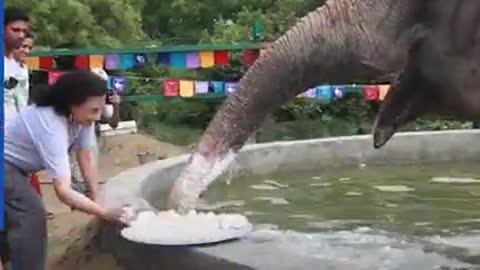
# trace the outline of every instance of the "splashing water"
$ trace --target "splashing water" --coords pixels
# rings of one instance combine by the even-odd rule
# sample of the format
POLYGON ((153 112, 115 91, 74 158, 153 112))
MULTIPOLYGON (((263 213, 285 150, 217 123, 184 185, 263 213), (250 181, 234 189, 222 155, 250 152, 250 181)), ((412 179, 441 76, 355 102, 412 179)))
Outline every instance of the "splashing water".
POLYGON ((184 214, 193 209, 201 193, 205 191, 211 183, 212 183, 221 175, 222 175, 233 162, 236 156, 234 151, 230 150, 224 156, 220 156, 213 159, 209 160, 200 154, 196 153, 192 155, 188 164, 183 170, 174 185, 171 192, 169 200, 169 208, 176 208, 179 213, 184 214))

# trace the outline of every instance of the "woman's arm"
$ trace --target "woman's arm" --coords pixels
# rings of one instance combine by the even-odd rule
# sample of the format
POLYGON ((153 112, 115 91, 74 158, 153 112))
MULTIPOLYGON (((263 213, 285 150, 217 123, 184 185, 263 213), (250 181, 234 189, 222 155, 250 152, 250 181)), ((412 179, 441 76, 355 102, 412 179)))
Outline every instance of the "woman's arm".
POLYGON ((76 191, 71 188, 71 182, 70 178, 64 178, 62 179, 54 179, 53 182, 54 188, 58 198, 63 203, 71 207, 79 210, 89 214, 95 215, 101 217, 106 217, 108 210, 90 199, 82 194, 76 191))
POLYGON ((98 170, 94 153, 91 149, 81 149, 77 151, 77 159, 83 179, 86 182, 90 192, 90 198, 95 201, 97 200, 98 196, 99 189, 98 178, 98 170))
MULTIPOLYGON (((87 213, 95 215, 107 220, 120 221, 125 210, 119 209, 109 209, 97 203, 85 196, 75 191, 71 187, 71 171, 69 162, 68 127, 65 123, 65 119, 60 117, 52 110, 40 110, 35 115, 37 119, 31 119, 31 128, 34 133, 32 137, 36 139, 33 142, 41 157, 44 167, 49 173, 53 181, 55 191, 60 201, 72 207, 87 213)), ((77 143, 79 147, 85 149, 90 148, 89 140, 93 139, 93 126, 88 129, 82 130, 79 136, 83 139, 77 143)))

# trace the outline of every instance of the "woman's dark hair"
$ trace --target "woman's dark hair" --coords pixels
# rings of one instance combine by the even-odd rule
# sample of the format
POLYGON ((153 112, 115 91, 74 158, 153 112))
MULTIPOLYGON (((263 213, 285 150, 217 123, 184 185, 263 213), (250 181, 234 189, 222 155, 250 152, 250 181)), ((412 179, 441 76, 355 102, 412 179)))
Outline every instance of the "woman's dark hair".
POLYGON ((88 70, 76 70, 63 74, 52 86, 43 85, 32 91, 32 99, 35 104, 40 107, 52 106, 58 114, 67 117, 69 117, 71 113, 70 108, 74 105, 79 105, 87 101, 88 98, 102 96, 107 93, 107 83, 99 76, 88 70))

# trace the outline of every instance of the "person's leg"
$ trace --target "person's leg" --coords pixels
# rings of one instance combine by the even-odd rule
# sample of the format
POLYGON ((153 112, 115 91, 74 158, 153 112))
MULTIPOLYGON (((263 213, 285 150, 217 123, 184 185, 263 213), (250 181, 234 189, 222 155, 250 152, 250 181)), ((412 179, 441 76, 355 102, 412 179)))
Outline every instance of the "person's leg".
POLYGON ((47 243, 47 231, 44 207, 40 197, 32 187, 29 182, 28 176, 9 164, 5 163, 5 201, 4 201, 6 217, 6 233, 10 252, 12 269, 17 270, 45 270, 47 243))

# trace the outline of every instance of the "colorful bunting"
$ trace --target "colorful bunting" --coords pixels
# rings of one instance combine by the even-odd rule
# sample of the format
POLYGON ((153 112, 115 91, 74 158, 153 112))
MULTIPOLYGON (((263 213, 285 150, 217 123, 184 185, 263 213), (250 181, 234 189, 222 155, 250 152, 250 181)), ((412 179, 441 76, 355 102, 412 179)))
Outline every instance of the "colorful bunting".
POLYGON ((344 97, 344 91, 345 91, 343 86, 338 85, 334 85, 336 86, 333 86, 334 92, 333 91, 335 98, 340 99, 344 97))
POLYGON ((90 69, 96 68, 100 68, 103 69, 104 67, 104 56, 102 55, 90 55, 89 57, 89 61, 90 69))
POLYGON ((59 71, 52 71, 48 72, 48 84, 51 85, 55 83, 58 79, 60 77, 63 75, 63 72, 59 71))
POLYGON ((203 51, 199 53, 200 59, 200 66, 203 68, 209 68, 214 66, 215 64, 215 55, 213 51, 203 51))
POLYGON ((120 67, 120 56, 117 54, 113 54, 109 55, 106 55, 105 58, 105 69, 109 70, 113 70, 121 68, 120 67))
MULTIPOLYGON (((228 65, 230 61, 230 52, 226 50, 209 50, 211 51, 188 52, 159 52, 156 56, 156 63, 161 64, 168 65, 175 68, 207 68, 224 65, 228 65)), ((142 66, 148 63, 148 54, 144 53, 123 53, 118 54, 96 55, 79 55, 75 56, 75 68, 102 68, 107 70, 128 69, 138 66, 142 66)), ((38 57, 40 64, 36 64, 37 59, 33 58, 30 59, 30 65, 32 69, 54 69, 54 64, 53 57, 50 56, 38 57)), ((256 49, 248 49, 243 51, 243 62, 245 66, 249 66, 253 64, 259 56, 260 50, 256 49)))
POLYGON ((259 50, 245 50, 243 53, 243 62, 246 67, 253 65, 253 64, 257 59, 259 55, 259 50))
POLYGON ((53 69, 54 67, 54 58, 52 57, 40 57, 39 62, 39 68, 42 69, 53 69))
POLYGON ((215 51, 215 64, 218 65, 228 65, 230 60, 229 57, 229 52, 227 51, 215 51))
POLYGON ((139 54, 135 54, 135 65, 137 66, 141 66, 145 65, 148 61, 148 58, 146 54, 144 53, 137 53, 139 54))
POLYGON ((170 54, 168 53, 159 53, 157 56, 156 62, 157 64, 161 64, 168 65, 170 62, 170 54))
POLYGON ((174 53, 170 54, 170 65, 175 68, 185 68, 186 64, 186 55, 185 53, 177 52, 178 53, 174 53))
POLYGON ((239 86, 237 82, 226 82, 224 87, 224 91, 228 94, 231 94, 238 90, 238 86, 239 86))
POLYGON ((124 54, 120 55, 120 67, 123 69, 129 69, 133 67, 134 67, 135 63, 135 56, 132 54, 124 54))
POLYGON ((389 89, 390 91, 390 86, 389 84, 385 84, 383 85, 379 85, 379 100, 382 101, 383 101, 388 93, 389 89))
POLYGON ((218 94, 220 93, 224 93, 224 82, 220 81, 214 81, 210 82, 210 85, 213 90, 213 92, 218 94))
POLYGON ((209 90, 209 85, 207 81, 195 81, 195 93, 198 94, 208 94, 209 90))
POLYGON ((180 96, 185 97, 190 97, 194 96, 194 81, 180 80, 180 96))
POLYGON ((177 96, 179 95, 180 83, 178 80, 165 80, 163 81, 164 91, 164 95, 168 97, 172 97, 177 96))
POLYGON ((80 55, 75 57, 75 62, 74 64, 76 68, 83 69, 88 69, 90 68, 89 61, 89 56, 85 55, 80 55))
POLYGON ((317 93, 317 98, 321 99, 322 100, 326 100, 330 101, 332 99, 333 95, 332 87, 329 85, 323 85, 316 87, 317 93))
POLYGON ((312 88, 310 89, 309 89, 303 93, 301 93, 302 95, 302 97, 313 98, 315 98, 317 96, 317 92, 316 88, 312 88))
POLYGON ((190 52, 186 54, 186 67, 191 69, 195 69, 200 67, 200 57, 198 53, 196 52, 190 52))
POLYGON ((379 95, 379 89, 378 85, 366 85, 364 89, 364 96, 365 100, 369 101, 373 101, 378 99, 379 95))
POLYGON ((36 70, 40 68, 40 61, 39 57, 27 57, 26 60, 26 64, 29 69, 36 70))

